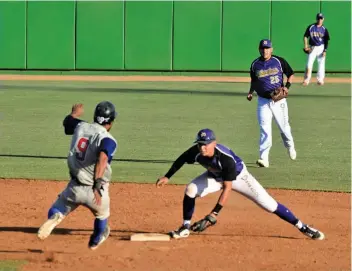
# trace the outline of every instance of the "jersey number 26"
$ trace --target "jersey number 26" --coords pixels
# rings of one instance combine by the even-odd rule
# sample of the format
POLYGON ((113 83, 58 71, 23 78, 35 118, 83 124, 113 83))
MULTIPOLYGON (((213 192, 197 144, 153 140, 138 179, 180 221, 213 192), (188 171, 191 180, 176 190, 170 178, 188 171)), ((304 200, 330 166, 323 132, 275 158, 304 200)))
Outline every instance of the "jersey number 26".
POLYGON ((83 161, 85 158, 87 147, 88 149, 89 142, 88 138, 85 138, 83 137, 78 140, 76 151, 76 156, 77 160, 83 161))

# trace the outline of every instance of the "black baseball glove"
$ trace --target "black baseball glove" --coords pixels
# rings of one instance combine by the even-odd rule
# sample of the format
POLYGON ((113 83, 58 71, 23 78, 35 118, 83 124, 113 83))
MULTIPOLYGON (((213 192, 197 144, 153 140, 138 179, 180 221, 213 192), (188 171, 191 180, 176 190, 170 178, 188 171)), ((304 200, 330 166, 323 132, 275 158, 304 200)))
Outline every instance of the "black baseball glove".
POLYGON ((209 215, 206 216, 206 217, 196 222, 191 226, 191 230, 195 232, 202 232, 207 228, 216 224, 217 220, 216 217, 209 215))
POLYGON ((97 178, 99 179, 94 180, 93 189, 93 191, 97 191, 98 192, 101 197, 102 195, 102 191, 100 190, 104 190, 103 186, 106 182, 101 178, 97 178))
POLYGON ((303 48, 303 52, 307 54, 310 54, 312 52, 312 48, 310 47, 306 47, 308 48, 303 48))

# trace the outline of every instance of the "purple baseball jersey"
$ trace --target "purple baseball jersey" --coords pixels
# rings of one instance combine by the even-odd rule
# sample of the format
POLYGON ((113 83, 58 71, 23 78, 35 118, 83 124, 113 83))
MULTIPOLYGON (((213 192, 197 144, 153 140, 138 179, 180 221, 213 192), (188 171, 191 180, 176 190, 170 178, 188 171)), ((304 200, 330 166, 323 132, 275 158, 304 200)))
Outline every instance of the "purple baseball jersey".
POLYGON ((177 158, 170 169, 165 175, 165 177, 170 178, 186 163, 191 164, 197 162, 205 168, 206 168, 210 177, 217 178, 221 178, 227 181, 235 180, 238 174, 240 174, 243 168, 244 168, 242 159, 235 154, 232 150, 225 146, 221 144, 216 144, 214 156, 212 157, 206 157, 201 155, 198 145, 194 145, 177 158))
POLYGON ((309 38, 309 45, 314 46, 319 46, 324 44, 325 46, 325 50, 327 49, 328 45, 328 40, 330 40, 330 36, 328 30, 323 26, 317 26, 314 22, 314 24, 309 25, 306 30, 304 36, 305 37, 309 38))
POLYGON ((250 68, 251 84, 251 89, 257 92, 258 96, 270 99, 270 93, 274 91, 276 88, 284 86, 283 79, 284 73, 288 78, 294 73, 292 69, 286 60, 278 56, 273 55, 270 59, 264 60, 261 56, 253 61, 250 68))

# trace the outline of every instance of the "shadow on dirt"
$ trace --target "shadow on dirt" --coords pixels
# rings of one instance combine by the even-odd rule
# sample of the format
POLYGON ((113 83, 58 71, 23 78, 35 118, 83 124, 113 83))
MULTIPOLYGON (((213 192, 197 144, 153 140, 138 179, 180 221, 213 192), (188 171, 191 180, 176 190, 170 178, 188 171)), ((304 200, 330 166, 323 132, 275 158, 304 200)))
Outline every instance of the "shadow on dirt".
MULTIPOLYGON (((297 240, 302 239, 305 237, 299 238, 290 236, 270 235, 261 235, 241 234, 243 235, 235 234, 222 234, 204 233, 200 234, 194 233, 191 237, 201 238, 208 237, 239 237, 244 238, 248 237, 253 238, 253 237, 258 238, 273 238, 288 239, 292 239, 297 240)), ((118 230, 111 230, 111 237, 123 241, 130 241, 130 235, 134 233, 155 233, 155 231, 128 230, 122 230, 116 229, 118 230)), ((51 233, 54 235, 89 235, 92 233, 92 229, 83 229, 61 228, 57 228, 51 233)), ((0 232, 20 232, 33 234, 37 234, 38 228, 36 227, 0 227, 0 232)), ((1 252, 13 252, 11 251, 0 251, 1 252)), ((20 253, 24 251, 19 251, 20 253)))
MULTIPOLYGON (((89 232, 90 235, 93 230, 94 229, 81 229, 75 228, 77 229, 69 228, 55 228, 52 233, 54 235, 86 235, 86 233, 81 234, 83 233, 81 232, 89 232)), ((0 227, 0 232, 19 232, 33 234, 37 234, 39 228, 37 227, 16 227, 10 226, 12 227, 0 227)), ((112 234, 117 233, 115 234, 122 233, 153 233, 150 231, 130 230, 111 230, 112 236, 115 236, 112 234)))

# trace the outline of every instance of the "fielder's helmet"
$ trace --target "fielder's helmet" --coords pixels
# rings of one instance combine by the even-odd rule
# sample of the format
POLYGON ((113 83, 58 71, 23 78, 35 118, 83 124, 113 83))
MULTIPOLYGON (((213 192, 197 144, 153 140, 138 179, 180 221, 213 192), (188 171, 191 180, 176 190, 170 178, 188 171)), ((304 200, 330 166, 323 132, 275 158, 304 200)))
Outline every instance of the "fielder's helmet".
POLYGON ((115 107, 111 102, 107 101, 102 101, 104 102, 101 102, 96 106, 94 114, 94 122, 95 122, 101 125, 109 124, 112 122, 113 122, 117 115, 117 112, 115 111, 115 107))
POLYGON ((201 130, 197 133, 196 141, 193 142, 195 143, 208 144, 216 140, 215 132, 210 129, 206 128, 201 130))

